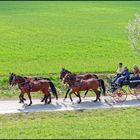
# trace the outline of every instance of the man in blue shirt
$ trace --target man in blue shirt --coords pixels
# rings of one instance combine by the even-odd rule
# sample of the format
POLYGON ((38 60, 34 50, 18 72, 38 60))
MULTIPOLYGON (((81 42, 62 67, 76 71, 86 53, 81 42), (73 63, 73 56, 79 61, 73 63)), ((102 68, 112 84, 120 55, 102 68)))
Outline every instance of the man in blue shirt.
POLYGON ((127 67, 124 67, 124 71, 122 72, 120 77, 115 81, 115 84, 118 86, 122 86, 122 85, 125 80, 129 80, 130 76, 130 73, 127 67))

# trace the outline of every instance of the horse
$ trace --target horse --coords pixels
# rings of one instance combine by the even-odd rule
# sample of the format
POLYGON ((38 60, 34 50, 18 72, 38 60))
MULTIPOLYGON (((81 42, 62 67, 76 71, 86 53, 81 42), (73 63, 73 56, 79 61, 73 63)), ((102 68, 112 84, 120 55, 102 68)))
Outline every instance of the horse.
MULTIPOLYGON (((104 82, 102 79, 90 78, 85 80, 77 79, 76 75, 72 74, 66 74, 64 78, 64 84, 68 83, 67 84, 69 85, 70 91, 69 96, 71 101, 73 101, 71 95, 73 92, 78 98, 79 96, 79 100, 78 104, 79 103, 81 102, 80 91, 90 90, 90 89, 94 91, 96 94, 96 99, 93 101, 96 102, 99 100, 100 102, 100 93, 101 93, 98 89, 100 86, 101 85, 103 92, 104 96, 105 94, 105 89, 106 91, 105 87, 104 82)), ((68 93, 67 93, 64 98, 64 101, 67 97, 68 93)))
MULTIPOLYGON (((41 79, 50 81, 50 85, 53 87, 54 87, 54 88, 51 89, 55 91, 54 92, 56 91, 55 87, 54 86, 52 82, 49 78, 39 77, 23 77, 29 80, 35 80, 33 81, 38 80, 43 80, 41 79)), ((27 100, 23 97, 22 96, 23 100, 27 100)), ((45 97, 45 94, 43 98, 42 101, 45 97)))
MULTIPOLYGON (((86 79, 90 78, 94 78, 98 79, 98 76, 95 74, 85 73, 87 74, 75 74, 77 78, 86 80, 86 79)), ((70 74, 71 74, 73 73, 68 70, 64 68, 62 68, 62 70, 60 72, 60 79, 63 80, 63 79, 65 76, 65 75, 69 73, 70 74)))
MULTIPOLYGON (((91 74, 87 73, 85 74, 73 74, 79 79, 81 79, 86 80, 90 78, 94 78, 98 79, 98 76, 95 74, 91 74)), ((64 68, 62 68, 62 70, 60 72, 60 79, 63 80, 63 78, 64 78, 66 74, 72 74, 70 71, 64 68)), ((88 91, 88 89, 85 93, 83 98, 85 98, 86 94, 87 96, 88 91)), ((67 95, 69 93, 70 89, 68 89, 66 93, 67 95)))
POLYGON ((41 101, 41 102, 45 101, 45 105, 47 103, 47 104, 51 103, 51 94, 49 92, 49 87, 51 87, 51 89, 53 93, 53 94, 56 98, 57 101, 58 97, 57 92, 55 88, 55 87, 51 81, 46 79, 36 80, 31 79, 33 78, 28 79, 30 78, 25 78, 21 76, 17 75, 13 73, 9 76, 9 83, 12 87, 13 86, 17 84, 19 89, 20 89, 21 92, 19 96, 20 102, 20 103, 23 102, 24 104, 24 100, 23 98, 25 97, 23 97, 26 92, 29 98, 30 102, 28 106, 30 106, 32 103, 32 101, 30 93, 33 92, 42 91, 43 95, 44 93, 44 97, 41 101), (49 97, 49 101, 47 102, 47 101, 49 97))

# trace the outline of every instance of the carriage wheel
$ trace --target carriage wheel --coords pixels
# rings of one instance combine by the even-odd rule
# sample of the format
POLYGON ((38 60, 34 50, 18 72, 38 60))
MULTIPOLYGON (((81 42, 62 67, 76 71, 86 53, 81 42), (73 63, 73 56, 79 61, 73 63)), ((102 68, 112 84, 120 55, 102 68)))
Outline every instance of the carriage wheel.
POLYGON ((137 87, 135 91, 135 94, 136 98, 140 100, 140 85, 138 86, 137 87))
POLYGON ((116 102, 124 102, 126 100, 127 96, 127 94, 125 90, 121 88, 118 89, 113 92, 113 97, 116 102))
POLYGON ((128 85, 128 93, 131 95, 135 96, 136 88, 130 88, 128 85))

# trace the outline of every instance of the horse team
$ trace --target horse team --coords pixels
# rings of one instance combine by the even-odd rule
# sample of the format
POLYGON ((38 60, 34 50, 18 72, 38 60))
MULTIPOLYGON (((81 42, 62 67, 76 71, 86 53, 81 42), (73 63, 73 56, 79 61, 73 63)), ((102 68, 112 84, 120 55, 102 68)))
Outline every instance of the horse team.
MULTIPOLYGON (((67 70, 63 68, 62 69, 60 73, 60 78, 62 82, 66 85, 68 85, 68 89, 65 95, 64 99, 64 101, 67 97, 69 93, 70 100, 73 101, 71 95, 72 93, 76 95, 79 99, 78 103, 82 102, 81 101, 80 91, 86 91, 84 97, 85 97, 89 90, 93 90, 94 91, 96 95, 96 100, 95 98, 94 102, 100 101, 100 95, 102 92, 104 96, 105 94, 105 87, 104 82, 101 78, 100 80, 96 74, 74 74, 67 70)), ((51 95, 50 93, 51 91, 56 98, 56 100, 58 99, 58 95, 55 87, 51 80, 49 78, 35 77, 34 78, 24 77, 12 73, 9 77, 9 83, 11 86, 18 85, 18 87, 20 90, 21 91, 19 97, 20 103, 24 103, 25 100, 24 95, 26 92, 28 96, 30 101, 29 106, 32 104, 31 93, 34 92, 41 91, 44 95, 43 100, 42 98, 41 102, 45 102, 45 104, 47 104, 51 103, 51 95)))

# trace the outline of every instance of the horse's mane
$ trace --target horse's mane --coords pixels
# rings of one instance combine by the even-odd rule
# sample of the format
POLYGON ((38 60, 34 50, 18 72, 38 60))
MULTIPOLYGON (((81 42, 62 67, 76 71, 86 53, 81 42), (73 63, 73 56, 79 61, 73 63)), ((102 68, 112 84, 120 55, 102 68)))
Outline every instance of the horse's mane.
POLYGON ((72 73, 70 71, 64 68, 62 68, 62 72, 63 71, 70 73, 72 73))
POLYGON ((70 77, 71 80, 75 80, 76 78, 76 74, 70 73, 68 73, 67 76, 70 77))
POLYGON ((28 77, 24 77, 22 78, 28 79, 28 77))
POLYGON ((19 75, 14 75, 20 79, 20 80, 25 81, 29 78, 27 77, 23 77, 19 75))
POLYGON ((39 80, 46 80, 51 81, 51 79, 47 78, 39 77, 35 77, 32 79, 39 80))

